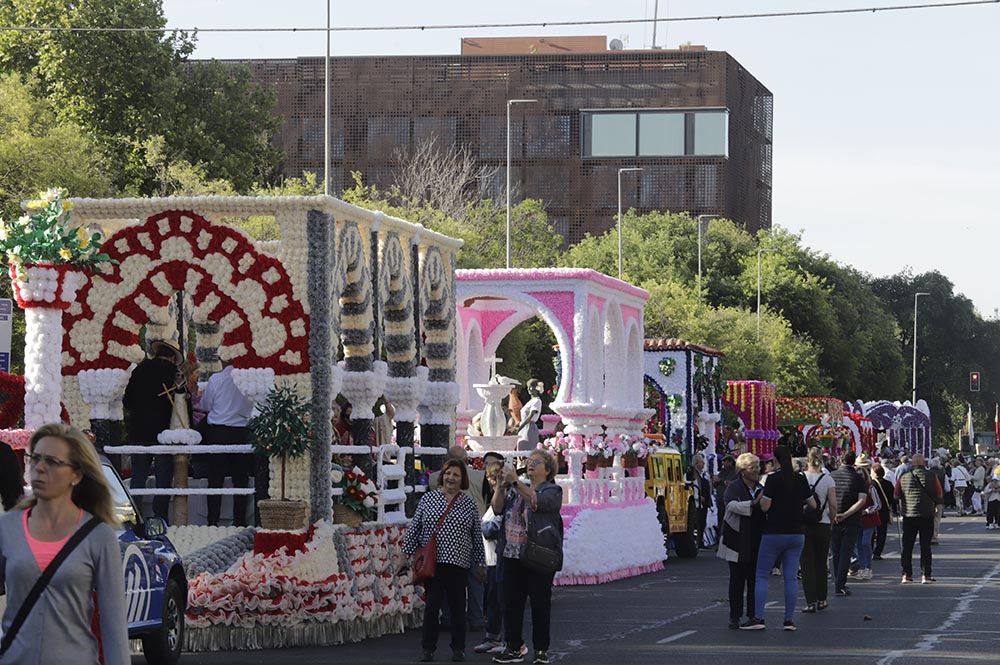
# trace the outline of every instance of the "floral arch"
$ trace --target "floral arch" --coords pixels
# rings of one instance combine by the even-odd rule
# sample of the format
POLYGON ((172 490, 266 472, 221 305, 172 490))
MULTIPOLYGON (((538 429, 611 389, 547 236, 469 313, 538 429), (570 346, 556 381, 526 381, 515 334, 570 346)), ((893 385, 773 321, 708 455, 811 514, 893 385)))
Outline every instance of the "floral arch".
POLYGON ((118 263, 85 284, 65 318, 63 375, 74 375, 86 369, 124 369, 144 356, 138 336, 142 327, 169 306, 176 291, 189 295, 194 308, 192 318, 195 323, 217 323, 223 339, 218 354, 238 368, 271 367, 279 376, 309 371, 308 336, 309 320, 302 304, 293 296, 289 274, 276 258, 258 251, 251 240, 232 228, 216 225, 195 212, 171 210, 151 216, 143 224, 118 231, 105 242, 105 250, 118 263))
POLYGON ((646 415, 641 398, 642 374, 641 343, 643 312, 648 293, 627 283, 588 269, 553 268, 529 270, 461 270, 456 272, 459 324, 458 340, 459 430, 483 404, 471 386, 489 379, 485 363, 472 364, 481 347, 484 357, 493 356, 504 337, 520 323, 538 315, 553 331, 558 343, 562 370, 557 395, 552 407, 567 424, 567 431, 596 432, 604 425, 612 432, 632 433, 641 431, 646 415))

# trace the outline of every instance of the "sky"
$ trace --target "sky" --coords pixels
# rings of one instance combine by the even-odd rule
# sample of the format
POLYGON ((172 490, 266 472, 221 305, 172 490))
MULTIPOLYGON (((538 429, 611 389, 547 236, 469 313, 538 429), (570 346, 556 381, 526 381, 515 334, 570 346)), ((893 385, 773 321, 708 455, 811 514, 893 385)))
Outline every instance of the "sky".
MULTIPOLYGON (((995 116, 999 107, 1000 3, 983 6, 832 16, 668 23, 657 28, 657 44, 669 48, 689 42, 729 52, 774 94, 773 223, 802 234, 805 245, 875 276, 936 269, 949 277, 985 317, 993 318, 1000 305, 996 268, 1000 246, 1000 124, 995 116)), ((507 0, 503 2, 424 0, 376 0, 369 2, 332 1, 333 26, 355 26, 645 18, 653 15, 653 0, 507 0)), ((628 48, 645 48, 653 43, 649 24, 540 28, 332 33, 332 55, 458 54, 461 37, 519 35, 604 35, 621 38, 628 48)), ((326 0, 162 0, 170 27, 239 27, 326 26, 326 0)), ((247 58, 321 56, 325 51, 324 34, 286 33, 200 34, 195 58, 247 58)), ((911 4, 896 0, 660 0, 659 15, 673 17, 911 4)))

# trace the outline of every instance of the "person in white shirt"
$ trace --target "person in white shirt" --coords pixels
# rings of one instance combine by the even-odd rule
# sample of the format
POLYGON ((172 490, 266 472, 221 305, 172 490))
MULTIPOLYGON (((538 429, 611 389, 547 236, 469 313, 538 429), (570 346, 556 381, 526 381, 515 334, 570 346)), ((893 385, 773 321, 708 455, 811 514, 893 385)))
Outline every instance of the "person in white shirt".
POLYGON ((986 470, 982 459, 976 457, 971 477, 971 484, 973 488, 971 499, 972 506, 976 515, 980 515, 984 514, 982 498, 982 490, 983 492, 986 476, 986 470))
MULTIPOLYGON (((245 444, 249 442, 246 427, 255 406, 238 389, 232 377, 232 365, 227 365, 223 370, 210 377, 201 399, 201 407, 207 414, 201 429, 204 444, 245 444)), ((233 488, 248 488, 250 472, 254 462, 254 456, 243 454, 207 454, 208 482, 210 488, 221 488, 227 475, 232 478, 233 488)), ((235 495, 233 499, 233 526, 247 526, 247 495, 235 495)), ((219 526, 221 495, 209 495, 207 499, 209 526, 219 526)), ((263 492, 266 488, 256 487, 257 493, 263 492)))
POLYGON ((965 516, 968 505, 967 489, 968 490, 970 475, 962 463, 956 463, 952 469, 952 481, 954 488, 954 493, 956 502, 960 516, 965 516))

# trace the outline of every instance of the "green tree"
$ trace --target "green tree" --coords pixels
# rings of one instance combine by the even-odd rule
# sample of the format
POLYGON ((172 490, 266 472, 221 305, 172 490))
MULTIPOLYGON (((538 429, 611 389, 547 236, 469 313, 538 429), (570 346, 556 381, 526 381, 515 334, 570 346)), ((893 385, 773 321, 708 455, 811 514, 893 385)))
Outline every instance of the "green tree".
POLYGON ((269 143, 279 122, 274 115, 274 94, 250 82, 246 69, 214 63, 188 64, 195 40, 184 32, 159 31, 166 25, 161 0, 8 0, 0 4, 0 24, 40 27, 126 27, 151 29, 137 32, 0 31, 0 68, 31 76, 39 94, 45 97, 61 117, 85 129, 101 147, 117 188, 139 194, 157 194, 156 172, 146 154, 151 137, 164 137, 164 153, 170 162, 182 160, 202 167, 209 179, 228 179, 241 191, 272 176, 282 155, 269 143))

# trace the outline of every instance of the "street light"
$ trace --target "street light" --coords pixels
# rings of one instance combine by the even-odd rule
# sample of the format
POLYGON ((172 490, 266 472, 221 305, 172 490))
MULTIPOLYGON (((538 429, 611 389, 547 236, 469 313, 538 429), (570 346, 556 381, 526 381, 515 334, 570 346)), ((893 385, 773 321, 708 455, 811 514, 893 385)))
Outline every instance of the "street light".
POLYGON ((326 15, 326 53, 324 61, 324 167, 323 171, 324 183, 324 195, 330 195, 330 170, 331 140, 330 136, 331 110, 330 66, 331 18, 331 0, 327 0, 326 15))
POLYGON ((617 226, 618 238, 618 277, 621 281, 623 272, 622 227, 622 194, 621 179, 622 173, 632 171, 642 171, 642 167, 626 167, 618 169, 617 183, 618 187, 618 222, 617 226))
POLYGON ((758 248, 757 257, 757 298, 756 321, 756 336, 758 344, 760 340, 761 319, 760 317, 761 309, 761 258, 763 253, 773 253, 778 250, 774 248, 763 249, 765 248, 758 248))
POLYGON ((717 218, 717 215, 703 215, 697 215, 697 242, 698 246, 697 261, 697 288, 699 300, 701 299, 702 291, 701 292, 702 269, 702 258, 703 220, 707 222, 717 218))
POLYGON ((511 201, 511 107, 515 104, 522 104, 537 103, 539 100, 531 99, 512 99, 507 101, 506 130, 506 135, 507 139, 506 144, 506 269, 512 268, 512 224, 511 201))
POLYGON ((917 307, 919 297, 931 295, 926 292, 918 292, 914 294, 914 321, 913 344, 912 388, 911 405, 916 406, 917 366, 917 307))

